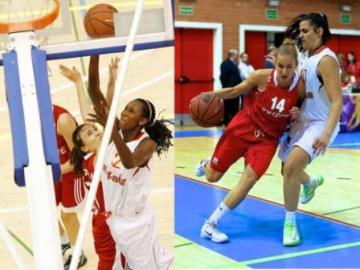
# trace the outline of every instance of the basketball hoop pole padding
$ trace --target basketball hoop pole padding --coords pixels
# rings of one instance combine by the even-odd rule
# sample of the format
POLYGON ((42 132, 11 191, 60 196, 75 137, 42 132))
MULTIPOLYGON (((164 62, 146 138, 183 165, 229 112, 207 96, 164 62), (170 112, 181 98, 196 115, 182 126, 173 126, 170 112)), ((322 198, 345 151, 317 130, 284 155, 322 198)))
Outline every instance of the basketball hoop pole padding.
POLYGON ((45 51, 40 50, 35 47, 32 47, 32 55, 34 75, 39 108, 40 113, 41 127, 43 145, 44 149, 45 159, 47 165, 51 165, 52 170, 53 178, 55 182, 59 182, 61 179, 61 173, 59 156, 57 146, 56 136, 56 132, 54 126, 53 108, 50 94, 49 83, 47 73, 48 72, 46 59, 46 55, 45 51))
MULTIPOLYGON (((51 146, 44 146, 42 142, 47 142, 41 135, 50 136, 50 132, 42 132, 43 128, 47 129, 54 128, 54 124, 52 121, 52 126, 42 127, 42 124, 50 124, 53 114, 48 112, 48 109, 38 107, 44 103, 46 98, 37 95, 36 87, 43 87, 44 80, 34 77, 34 69, 37 69, 37 64, 45 59, 41 52, 39 53, 34 52, 34 47, 36 47, 35 37, 33 32, 21 32, 9 34, 9 49, 16 55, 12 57, 19 60, 11 64, 17 66, 16 72, 18 75, 18 82, 14 84, 10 80, 8 75, 6 79, 8 93, 20 90, 12 88, 21 86, 22 111, 18 108, 9 107, 11 111, 10 114, 16 114, 23 113, 23 122, 19 124, 25 127, 25 132, 18 136, 25 136, 20 141, 23 145, 26 141, 23 151, 27 149, 28 159, 28 165, 22 170, 24 171, 30 218, 35 265, 35 269, 40 270, 63 270, 63 262, 60 247, 60 240, 57 219, 57 215, 51 166, 46 164, 45 153, 44 149, 51 146), (47 121, 41 120, 40 112, 46 112, 50 118, 47 121), (32 58, 35 53, 35 60, 32 58)), ((19 123, 10 122, 12 126, 19 123)), ((44 62, 39 67, 43 69, 44 62)), ((57 148, 51 151, 57 151, 57 148)))
POLYGON ((18 186, 25 186, 25 180, 24 167, 27 167, 29 163, 28 150, 27 146, 26 133, 23 104, 18 68, 17 64, 18 62, 16 51, 12 51, 3 55, 4 71, 5 75, 6 93, 7 100, 10 118, 14 163, 14 175, 15 181, 18 186))

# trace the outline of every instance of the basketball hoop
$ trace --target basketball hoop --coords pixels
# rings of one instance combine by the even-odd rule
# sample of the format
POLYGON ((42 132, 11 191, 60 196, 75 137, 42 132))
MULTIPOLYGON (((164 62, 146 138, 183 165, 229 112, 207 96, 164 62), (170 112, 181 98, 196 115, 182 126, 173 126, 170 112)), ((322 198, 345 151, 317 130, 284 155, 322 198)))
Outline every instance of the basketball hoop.
POLYGON ((55 21, 59 14, 60 10, 60 0, 53 0, 54 2, 54 6, 52 10, 47 14, 38 18, 21 22, 0 22, 0 34, 4 34, 14 32, 18 32, 35 30, 39 30, 44 28, 51 24, 55 21))

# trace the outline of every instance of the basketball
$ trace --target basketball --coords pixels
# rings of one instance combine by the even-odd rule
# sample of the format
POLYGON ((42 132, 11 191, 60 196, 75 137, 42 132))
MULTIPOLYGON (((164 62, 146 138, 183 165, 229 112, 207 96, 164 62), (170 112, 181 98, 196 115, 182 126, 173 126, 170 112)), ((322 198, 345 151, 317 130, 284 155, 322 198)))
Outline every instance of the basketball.
POLYGON ((212 127, 218 125, 223 118, 224 112, 224 105, 222 100, 212 93, 202 93, 191 100, 190 105, 190 111, 193 121, 200 126, 205 127, 212 127))
POLYGON ((84 27, 87 34, 92 38, 96 38, 114 36, 115 34, 114 21, 113 17, 114 13, 118 13, 118 10, 114 7, 108 4, 97 4, 89 9, 84 18, 84 27))

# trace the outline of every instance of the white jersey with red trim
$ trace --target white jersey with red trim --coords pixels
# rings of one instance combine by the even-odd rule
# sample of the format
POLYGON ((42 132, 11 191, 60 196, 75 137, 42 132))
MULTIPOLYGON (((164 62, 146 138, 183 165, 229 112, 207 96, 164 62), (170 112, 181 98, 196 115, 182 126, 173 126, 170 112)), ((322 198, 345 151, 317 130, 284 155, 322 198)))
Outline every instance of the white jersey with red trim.
MULTIPOLYGON (((138 167, 130 169, 126 169, 122 164, 115 145, 114 143, 110 143, 107 147, 106 154, 102 170, 102 182, 104 197, 106 211, 110 211, 113 215, 122 216, 133 216, 143 211, 147 203, 149 193, 151 174, 149 163, 142 167, 138 167)), ((133 152, 142 140, 148 137, 148 133, 141 132, 138 137, 131 141, 126 143, 131 152, 133 152)))
POLYGON ((320 61, 323 57, 328 56, 332 57, 337 61, 335 53, 328 48, 322 47, 320 51, 309 57, 303 62, 301 69, 301 73, 306 85, 306 98, 301 109, 301 114, 304 120, 309 121, 327 121, 329 115, 331 104, 323 83, 319 80, 318 73, 317 69, 320 61))

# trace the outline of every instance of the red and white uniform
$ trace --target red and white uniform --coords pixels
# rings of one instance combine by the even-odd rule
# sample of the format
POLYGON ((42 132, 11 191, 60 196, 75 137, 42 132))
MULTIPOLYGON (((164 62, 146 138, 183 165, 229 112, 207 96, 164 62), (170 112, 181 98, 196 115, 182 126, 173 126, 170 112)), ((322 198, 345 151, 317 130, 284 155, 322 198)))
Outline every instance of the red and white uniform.
MULTIPOLYGON (((62 175, 61 182, 55 184, 56 204, 62 203, 64 213, 65 212, 75 212, 80 211, 83 206, 84 200, 86 194, 84 186, 81 177, 77 177, 73 171, 62 175)), ((65 140, 62 136, 57 133, 57 140, 58 152, 61 164, 66 163, 70 158, 71 152, 65 140)), ((69 112, 63 108, 55 105, 53 107, 53 112, 55 124, 55 128, 57 132, 57 124, 59 119, 61 115, 65 113, 69 114, 69 112)))
MULTIPOLYGON (((115 243, 112 236, 108 225, 106 220, 109 216, 109 213, 105 211, 105 207, 104 202, 102 186, 101 182, 100 182, 97 190, 96 197, 93 208, 92 229, 95 250, 98 255, 99 259, 98 266, 97 270, 115 270, 126 269, 125 267, 123 268, 121 264, 122 263, 121 259, 120 252, 115 243)), ((94 169, 94 162, 97 155, 90 153, 85 158, 82 165, 83 167, 83 176, 85 184, 89 189, 93 177, 94 169)))
MULTIPOLYGON (((289 133, 289 137, 287 141, 281 145, 279 153, 280 159, 285 160, 293 147, 297 146, 304 150, 308 155, 311 161, 315 159, 318 154, 313 147, 314 140, 322 134, 326 127, 327 122, 331 107, 331 103, 323 83, 319 81, 318 73, 317 69, 322 58, 326 56, 331 57, 337 61, 336 54, 324 45, 311 56, 304 61, 301 67, 301 74, 305 82, 306 89, 306 97, 303 103, 300 111, 301 117, 300 121, 296 121, 291 127, 289 133)), ((339 123, 337 125, 330 138, 329 144, 331 144, 340 130, 339 123)))
POLYGON ((220 172, 224 172, 235 162, 241 157, 245 157, 245 165, 250 164, 252 168, 259 178, 265 173, 275 153, 278 143, 278 139, 288 127, 290 120, 289 110, 298 103, 299 96, 296 88, 299 78, 296 72, 292 83, 289 88, 283 88, 277 84, 277 71, 274 69, 271 74, 265 89, 254 89, 246 97, 246 105, 244 109, 238 112, 226 128, 217 145, 209 165, 215 170, 220 172))
MULTIPOLYGON (((148 197, 150 189, 151 171, 148 163, 144 166, 131 169, 127 169, 122 166, 115 144, 112 143, 107 146, 102 175, 102 185, 104 193, 105 209, 113 214, 107 220, 112 234, 117 246, 125 256, 128 264, 131 269, 136 270, 144 269, 151 270, 162 270, 169 269, 173 259, 158 243, 158 236, 155 229, 154 215, 148 201, 148 197)), ((140 133, 138 137, 127 143, 128 148, 133 152, 142 140, 149 136, 145 133, 140 133)))

